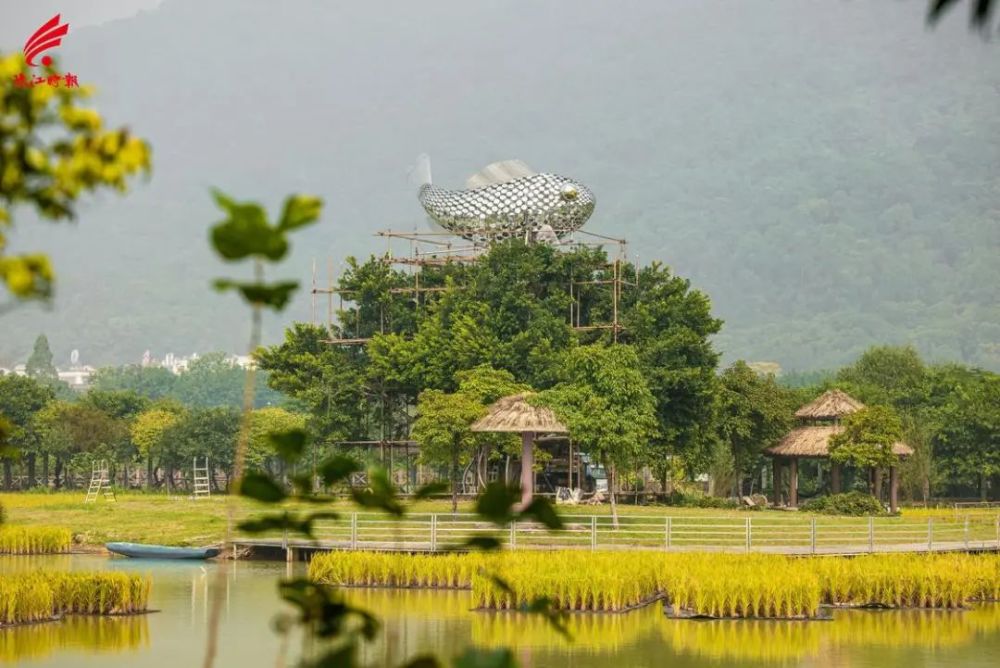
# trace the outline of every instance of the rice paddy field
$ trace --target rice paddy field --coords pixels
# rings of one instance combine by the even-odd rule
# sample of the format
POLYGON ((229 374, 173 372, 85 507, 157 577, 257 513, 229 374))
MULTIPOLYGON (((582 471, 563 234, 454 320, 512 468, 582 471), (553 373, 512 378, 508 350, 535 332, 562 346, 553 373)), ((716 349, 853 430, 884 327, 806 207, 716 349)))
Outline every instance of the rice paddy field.
POLYGON ((804 558, 756 554, 745 555, 632 552, 567 552, 420 555, 362 552, 333 552, 315 556, 309 565, 309 577, 332 586, 471 589, 475 608, 489 610, 520 610, 537 598, 549 598, 557 609, 575 612, 624 612, 662 599, 674 615, 701 615, 719 618, 770 618, 807 619, 821 616, 825 606, 946 609, 964 609, 974 602, 1000 600, 1000 554, 868 555, 851 558, 815 557, 804 558))
MULTIPOLYGON (((833 607, 831 621, 813 622, 752 619, 695 621, 668 618, 658 603, 618 614, 567 614, 568 637, 558 634, 539 616, 511 610, 477 610, 476 593, 469 589, 346 587, 341 590, 349 602, 372 612, 383 622, 373 641, 362 648, 360 665, 399 666, 418 655, 433 654, 445 664, 467 646, 513 649, 520 666, 535 668, 606 668, 610 665, 627 667, 722 668, 812 666, 919 666, 923 668, 983 668, 1000 663, 1000 604, 969 602, 964 608, 863 610, 833 607)), ((307 564, 252 561, 220 562, 150 562, 81 554, 0 556, 0 574, 31 574, 37 572, 104 572, 133 574, 154 579, 149 605, 156 614, 118 617, 70 616, 57 623, 0 628, 0 663, 37 668, 162 668, 181 665, 201 665, 210 602, 222 587, 219 666, 295 665, 294 656, 273 631, 272 621, 281 608, 275 591, 279 578, 306 574, 307 564)), ((420 569, 451 588, 470 572, 449 554, 437 573, 420 569)), ((389 563, 381 565, 384 573, 393 572, 389 563)), ((608 559, 623 557, 621 553, 609 553, 608 559)))

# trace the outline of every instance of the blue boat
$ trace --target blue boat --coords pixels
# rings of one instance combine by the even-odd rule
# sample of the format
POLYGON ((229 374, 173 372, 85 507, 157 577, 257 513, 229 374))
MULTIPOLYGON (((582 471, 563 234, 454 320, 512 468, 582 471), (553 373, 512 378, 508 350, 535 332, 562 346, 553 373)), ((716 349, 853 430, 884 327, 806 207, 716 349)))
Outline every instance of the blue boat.
POLYGON ((121 542, 106 543, 106 548, 112 553, 134 558, 159 559, 190 559, 201 560, 211 558, 220 554, 221 550, 213 547, 197 548, 174 547, 166 546, 121 542))

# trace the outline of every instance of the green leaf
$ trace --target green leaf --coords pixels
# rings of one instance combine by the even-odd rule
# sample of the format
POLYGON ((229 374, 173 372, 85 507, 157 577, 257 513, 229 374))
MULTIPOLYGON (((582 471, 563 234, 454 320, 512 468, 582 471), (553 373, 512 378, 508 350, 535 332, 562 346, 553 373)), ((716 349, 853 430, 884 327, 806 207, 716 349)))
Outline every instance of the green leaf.
POLYGON ((305 429, 293 429, 285 431, 268 433, 267 437, 278 455, 287 463, 294 463, 298 461, 304 452, 307 441, 307 435, 305 429))
POLYGON ((530 614, 539 614, 543 616, 554 630, 564 636, 567 640, 573 639, 566 624, 566 613, 554 609, 554 605, 553 600, 547 597, 541 597, 533 600, 526 606, 522 610, 530 614))
POLYGON ((213 285, 217 291, 225 291, 235 289, 239 291, 246 301, 253 305, 267 306, 278 311, 283 310, 289 301, 293 292, 298 288, 298 281, 285 281, 270 285, 262 283, 243 283, 227 279, 216 279, 213 285))
POLYGON ((382 510, 397 517, 405 515, 405 509, 398 499, 395 491, 385 471, 381 469, 373 469, 369 474, 369 489, 363 490, 352 490, 352 496, 355 502, 364 507, 382 510))
POLYGON ((465 652, 454 660, 453 664, 454 668, 517 668, 517 664, 510 649, 487 650, 476 648, 468 648, 465 652))
POLYGON ((442 494, 448 490, 448 484, 442 481, 429 483, 417 489, 413 496, 413 500, 421 500, 429 498, 435 495, 442 494))
POLYGON ((256 534, 276 530, 287 530, 302 534, 308 537, 312 536, 311 520, 302 520, 286 512, 280 514, 264 515, 254 519, 243 521, 237 525, 239 529, 248 533, 256 534))
POLYGON ((488 577, 498 588, 506 594, 512 597, 517 597, 513 589, 505 579, 495 574, 489 574, 488 577))
POLYGON ((482 535, 469 538, 461 545, 463 547, 479 551, 496 551, 501 549, 502 544, 498 538, 491 536, 485 536, 482 535))
POLYGON ((287 252, 288 244, 282 232, 273 228, 268 224, 265 212, 261 206, 253 203, 238 203, 216 190, 213 195, 218 205, 230 215, 227 219, 213 226, 211 233, 212 246, 224 259, 232 261, 252 256, 257 256, 273 261, 281 260, 287 252))
POLYGON ((356 660, 356 647, 353 643, 329 650, 312 661, 308 661, 303 664, 305 668, 350 668, 357 665, 356 660))
POLYGON ((400 668, 440 668, 441 665, 436 658, 430 655, 426 655, 424 656, 419 656, 409 661, 400 668))
POLYGON ((292 195, 286 199, 281 220, 278 226, 279 230, 288 231, 311 224, 318 220, 323 204, 322 200, 317 197, 302 195, 292 195))
POLYGON ((266 503, 276 503, 284 500, 287 496, 283 489, 267 475, 259 472, 248 472, 244 477, 240 484, 240 494, 266 503))
POLYGON ((564 528, 563 523, 552 504, 547 499, 540 497, 534 497, 527 507, 522 510, 520 514, 523 517, 531 517, 551 530, 560 530, 564 528))
POLYGON ((477 500, 476 513, 498 525, 509 523, 514 517, 512 510, 513 506, 520 499, 521 493, 518 487, 508 486, 500 482, 489 483, 477 500))
POLYGON ((360 464, 350 457, 342 456, 338 455, 324 462, 319 466, 318 471, 319 475, 326 485, 333 485, 346 479, 352 474, 362 470, 360 464))

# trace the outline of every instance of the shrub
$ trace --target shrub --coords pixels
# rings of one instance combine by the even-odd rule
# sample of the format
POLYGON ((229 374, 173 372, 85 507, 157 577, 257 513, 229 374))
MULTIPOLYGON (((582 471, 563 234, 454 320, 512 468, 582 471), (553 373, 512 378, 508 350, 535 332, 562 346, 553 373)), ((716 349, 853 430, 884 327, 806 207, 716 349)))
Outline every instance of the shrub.
POLYGON ((848 493, 829 495, 810 500, 800 506, 801 510, 811 512, 833 515, 864 516, 873 515, 883 515, 887 513, 879 500, 868 494, 854 491, 848 493))

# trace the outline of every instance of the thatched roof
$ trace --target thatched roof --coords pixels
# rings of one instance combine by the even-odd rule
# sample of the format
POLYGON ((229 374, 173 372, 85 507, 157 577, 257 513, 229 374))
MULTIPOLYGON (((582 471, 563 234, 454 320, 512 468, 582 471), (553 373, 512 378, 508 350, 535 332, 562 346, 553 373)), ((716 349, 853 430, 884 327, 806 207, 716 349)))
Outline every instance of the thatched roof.
POLYGON ((472 425, 471 430, 481 432, 510 432, 521 433, 528 432, 551 433, 567 433, 568 429, 558 421, 553 412, 549 408, 536 407, 529 404, 526 399, 528 392, 502 398, 490 406, 488 414, 472 425))
POLYGON ((835 389, 826 391, 816 399, 802 407, 795 413, 796 417, 802 419, 832 419, 839 418, 865 408, 864 404, 842 391, 835 389))
MULTIPOLYGON (((798 457, 829 457, 829 440, 831 436, 841 431, 843 427, 836 425, 815 425, 801 427, 794 429, 778 444, 767 449, 764 453, 773 456, 798 457)), ((901 442, 896 442, 893 446, 893 453, 898 456, 903 457, 912 455, 914 451, 911 447, 901 442)))

